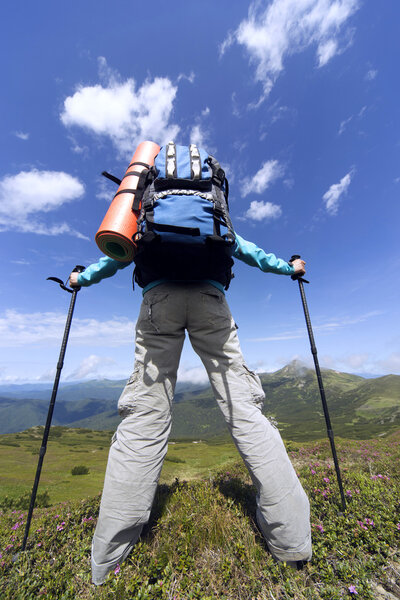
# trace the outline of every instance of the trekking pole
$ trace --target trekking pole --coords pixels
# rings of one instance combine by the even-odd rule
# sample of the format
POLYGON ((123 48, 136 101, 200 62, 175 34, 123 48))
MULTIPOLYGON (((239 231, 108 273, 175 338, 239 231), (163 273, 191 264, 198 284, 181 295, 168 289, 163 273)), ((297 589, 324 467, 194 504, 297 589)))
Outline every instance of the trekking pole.
MULTIPOLYGON (((57 282, 62 289, 72 294, 62 342, 52 394, 48 411, 47 419, 43 435, 42 444, 40 449, 38 463, 30 503, 23 542, 21 551, 25 551, 32 517, 44 458, 46 451, 57 392, 67 344, 69 335, 72 318, 77 294, 81 287, 68 288, 60 279, 54 277, 50 277, 46 279, 57 282)), ((85 268, 79 264, 72 271, 81 273, 85 268)))
MULTIPOLYGON (((309 339, 315 367, 324 413, 328 436, 330 443, 341 497, 343 513, 346 509, 346 502, 344 494, 341 475, 334 440, 334 436, 329 414, 322 378, 312 328, 306 300, 303 283, 310 283, 299 275, 292 275, 291 278, 298 281, 299 288, 307 327, 309 339)), ((288 263, 291 263, 295 260, 301 257, 298 255, 293 255, 288 263)))

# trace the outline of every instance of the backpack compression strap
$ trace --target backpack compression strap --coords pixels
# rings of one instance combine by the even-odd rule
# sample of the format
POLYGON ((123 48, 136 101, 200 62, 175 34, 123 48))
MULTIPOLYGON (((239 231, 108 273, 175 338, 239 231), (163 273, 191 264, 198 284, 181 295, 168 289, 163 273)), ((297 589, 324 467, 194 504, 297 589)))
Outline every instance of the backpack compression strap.
MULTIPOLYGON (((177 166, 176 145, 171 141, 166 148, 165 171, 167 179, 178 179, 177 166)), ((201 156, 198 148, 194 143, 189 146, 191 180, 200 180, 202 177, 201 156)))
POLYGON ((201 179, 201 165, 200 152, 195 144, 191 144, 189 148, 190 156, 191 178, 194 179, 201 179))
POLYGON ((173 141, 168 143, 166 150, 166 159, 165 168, 166 178, 170 179, 172 178, 176 178, 177 176, 176 152, 176 147, 173 141))
MULTIPOLYGON (((156 175, 152 171, 151 166, 147 163, 138 161, 136 162, 132 162, 128 167, 128 169, 137 165, 145 167, 142 171, 127 171, 123 179, 129 176, 137 176, 138 180, 136 189, 126 188, 117 192, 114 197, 119 196, 117 195, 128 193, 133 194, 134 198, 132 206, 133 211, 140 211, 140 204, 145 190, 149 182, 153 181, 156 175)), ((102 175, 119 185, 121 184, 122 180, 103 170, 102 175)))

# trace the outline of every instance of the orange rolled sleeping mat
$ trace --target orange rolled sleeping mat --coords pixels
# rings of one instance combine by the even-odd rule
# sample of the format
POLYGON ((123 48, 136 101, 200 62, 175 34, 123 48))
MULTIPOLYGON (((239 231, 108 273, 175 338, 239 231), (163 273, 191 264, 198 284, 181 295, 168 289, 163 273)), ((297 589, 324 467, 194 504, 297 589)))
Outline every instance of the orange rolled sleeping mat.
POLYGON ((132 207, 141 172, 154 164, 154 160, 160 150, 160 146, 150 141, 145 141, 139 144, 110 206, 95 236, 96 243, 102 252, 113 259, 123 262, 132 262, 136 249, 133 237, 137 232, 137 220, 140 210, 133 210, 132 207))

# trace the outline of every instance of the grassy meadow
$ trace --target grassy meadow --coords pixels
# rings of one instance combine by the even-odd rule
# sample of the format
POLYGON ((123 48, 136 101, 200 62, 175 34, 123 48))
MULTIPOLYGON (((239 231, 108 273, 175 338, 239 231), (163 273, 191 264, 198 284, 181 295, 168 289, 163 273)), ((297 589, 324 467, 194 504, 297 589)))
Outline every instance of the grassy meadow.
MULTIPOLYGON (((94 431, 83 429, 71 429, 52 426, 42 470, 39 491, 47 493, 52 504, 66 500, 78 500, 101 493, 112 433, 105 431, 94 431), (88 475, 72 475, 71 471, 74 467, 83 465, 89 469, 88 475)), ((0 508, 6 496, 11 501, 31 492, 36 470, 44 427, 36 427, 21 433, 0 435, 0 508)), ((167 456, 163 468, 160 483, 171 483, 176 478, 190 480, 207 476, 209 471, 228 464, 237 460, 237 451, 231 441, 198 442, 188 441, 170 442, 167 456)))
MULTIPOLYGON (((128 559, 111 573, 105 584, 97 588, 90 583, 90 545, 99 507, 99 494, 110 435, 104 433, 56 430, 48 446, 41 489, 48 489, 52 506, 35 508, 27 551, 18 554, 22 542, 27 511, 22 508, 2 509, 0 518, 0 599, 5 600, 28 600, 43 597, 50 600, 103 599, 149 600, 158 598, 168 600, 198 599, 207 600, 297 600, 362 598, 368 600, 392 600, 400 597, 400 432, 375 440, 336 440, 347 503, 347 511, 341 514, 338 489, 328 442, 287 443, 288 451, 310 500, 313 538, 313 560, 301 571, 295 571, 283 564, 274 563, 255 524, 255 502, 254 489, 244 468, 238 461, 234 445, 184 442, 170 445, 150 522, 128 559), (89 475, 70 476, 71 468, 78 465, 88 465, 89 475), (58 488, 63 491, 62 502, 58 502, 58 488)), ((17 481, 23 472, 27 481, 19 490, 30 489, 37 457, 31 453, 40 446, 40 435, 36 441, 23 438, 33 433, 2 436, 10 445, 1 444, 1 468, 10 476, 3 462, 5 456, 14 454, 14 475, 17 481)), ((11 491, 13 481, 7 480, 6 484, 11 491)))

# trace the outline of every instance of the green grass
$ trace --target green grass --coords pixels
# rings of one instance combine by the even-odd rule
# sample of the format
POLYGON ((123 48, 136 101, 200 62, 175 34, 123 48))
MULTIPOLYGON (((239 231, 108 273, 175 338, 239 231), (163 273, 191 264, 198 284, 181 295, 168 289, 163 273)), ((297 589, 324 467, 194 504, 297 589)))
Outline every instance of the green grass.
MULTIPOLYGON (((384 600, 387 591, 400 598, 400 558, 398 545, 400 530, 399 475, 400 436, 400 432, 385 439, 361 441, 336 440, 348 506, 345 514, 340 514, 338 489, 328 444, 326 440, 305 444, 287 442, 287 448, 311 503, 314 560, 300 573, 274 563, 255 524, 255 504, 254 489, 243 466, 233 460, 236 451, 225 444, 171 444, 163 482, 159 487, 150 523, 129 558, 99 589, 90 584, 90 544, 98 512, 99 496, 77 500, 70 500, 51 507, 35 509, 27 551, 13 562, 13 556, 20 549, 27 511, 6 510, 0 517, 0 596, 2 600, 29 600, 44 597, 49 600, 102 599, 113 598, 131 600, 163 599, 282 600, 293 598, 297 600, 359 598, 370 600, 384 600), (180 469, 195 476, 188 482, 174 479, 180 469), (216 459, 220 461, 212 471, 211 466, 216 459)), ((79 443, 85 446, 88 458, 103 434, 58 430, 52 441, 60 459, 79 443)), ((4 446, 10 450, 26 451, 25 445, 36 441, 31 432, 19 435, 20 447, 4 446)), ((91 476, 92 464, 77 453, 78 464, 90 466, 90 474, 72 477, 83 484, 91 476)))
MULTIPOLYGON (((2 600, 31 600, 42 597, 50 600, 101 599, 149 600, 158 598, 168 600, 198 599, 243 600, 337 600, 355 597, 367 600, 384 600, 388 591, 395 598, 400 596, 400 557, 398 544, 400 531, 400 432, 385 439, 361 441, 337 440, 337 444, 348 507, 345 514, 341 514, 337 485, 328 443, 324 440, 303 445, 293 442, 287 444, 292 460, 310 499, 314 560, 302 571, 296 572, 283 565, 274 564, 255 525, 255 506, 254 489, 243 466, 238 463, 207 472, 207 476, 186 482, 177 480, 159 485, 150 523, 129 558, 97 589, 90 584, 90 545, 98 511, 99 497, 65 502, 52 507, 35 509, 27 553, 20 554, 14 563, 13 556, 20 549, 27 511, 5 511, 0 518, 0 596, 2 600)), ((174 457, 186 461, 190 449, 193 458, 219 448, 197 444, 182 446, 173 444, 174 457)), ((166 461, 171 469, 186 468, 186 463, 166 461)))
MULTIPOLYGON (((66 499, 77 500, 98 494, 102 489, 110 441, 112 436, 111 432, 97 432, 89 430, 54 427, 51 431, 40 480, 40 492, 47 491, 52 503, 60 502, 66 499), (71 470, 80 465, 88 466, 89 473, 84 475, 72 475, 71 470)), ((0 506, 5 496, 16 499, 32 490, 43 433, 43 427, 37 427, 18 434, 7 434, 0 436, 0 477, 1 481, 0 506)), ((210 470, 227 465, 237 459, 237 452, 232 442, 170 442, 160 481, 160 483, 171 483, 177 477, 181 479, 193 479, 206 476, 210 470)))
POLYGON ((375 419, 377 411, 382 411, 385 409, 398 409, 399 403, 398 398, 388 397, 383 397, 375 397, 368 399, 368 401, 361 406, 355 411, 357 415, 367 418, 371 419, 375 419))

